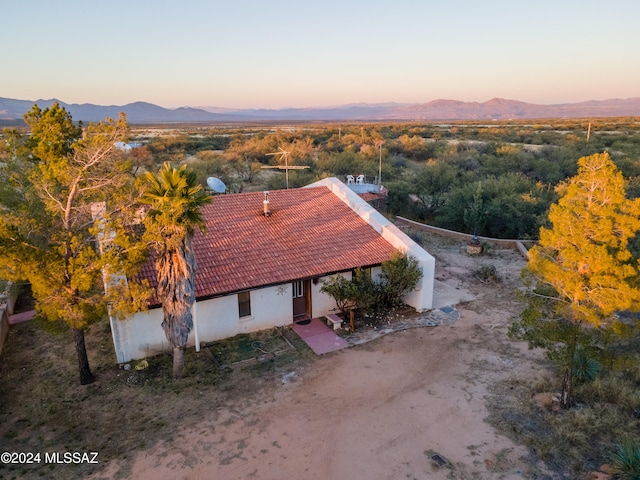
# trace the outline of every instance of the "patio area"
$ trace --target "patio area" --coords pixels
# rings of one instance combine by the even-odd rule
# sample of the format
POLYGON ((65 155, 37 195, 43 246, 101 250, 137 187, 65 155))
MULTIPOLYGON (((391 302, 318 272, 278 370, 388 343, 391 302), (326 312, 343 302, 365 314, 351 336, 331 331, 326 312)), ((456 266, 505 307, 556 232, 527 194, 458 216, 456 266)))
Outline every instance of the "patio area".
POLYGON ((318 318, 307 318, 293 323, 292 328, 309 347, 318 355, 320 355, 346 348, 350 346, 346 341, 334 333, 323 321, 318 318))

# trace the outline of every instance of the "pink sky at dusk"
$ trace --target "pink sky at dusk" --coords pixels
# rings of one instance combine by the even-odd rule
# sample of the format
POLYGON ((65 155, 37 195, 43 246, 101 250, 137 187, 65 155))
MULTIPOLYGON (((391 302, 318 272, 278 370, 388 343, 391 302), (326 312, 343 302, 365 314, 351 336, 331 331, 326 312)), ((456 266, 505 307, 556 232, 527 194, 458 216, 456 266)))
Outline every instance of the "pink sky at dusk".
POLYGON ((497 97, 547 104, 639 96, 640 68, 634 50, 640 43, 640 31, 635 24, 640 15, 640 3, 632 0, 590 1, 562 1, 515 2, 506 0, 437 2, 433 1, 334 1, 316 2, 240 0, 236 2, 184 1, 89 2, 73 0, 62 3, 34 0, 0 5, 0 13, 5 20, 0 37, 5 46, 3 72, 0 76, 0 96, 28 100, 56 98, 69 103, 124 104, 142 100, 166 107, 191 106, 214 106, 234 108, 276 108, 325 106, 364 102, 422 103, 441 98, 482 102, 497 97))

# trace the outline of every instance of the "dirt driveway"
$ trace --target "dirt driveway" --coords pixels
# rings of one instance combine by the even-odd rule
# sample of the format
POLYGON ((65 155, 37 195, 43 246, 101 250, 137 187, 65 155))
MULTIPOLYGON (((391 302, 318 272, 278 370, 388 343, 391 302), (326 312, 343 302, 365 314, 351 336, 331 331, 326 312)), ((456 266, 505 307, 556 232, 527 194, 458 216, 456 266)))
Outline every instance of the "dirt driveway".
MULTIPOLYGON (((501 379, 533 376, 533 355, 524 345, 511 342, 506 335, 507 325, 521 310, 514 298, 524 260, 514 251, 497 251, 489 256, 471 257, 461 252, 459 244, 433 239, 426 246, 437 258, 436 275, 438 280, 464 294, 472 294, 477 299, 457 306, 462 317, 453 324, 408 330, 388 335, 362 346, 354 347, 320 357, 306 368, 294 367, 281 373, 279 385, 268 390, 256 389, 256 395, 237 398, 202 413, 201 421, 178 430, 175 437, 136 454, 130 478, 143 479, 450 479, 527 479, 534 470, 528 463, 526 449, 517 446, 486 423, 488 398, 499 393, 494 388, 501 379), (494 265, 501 278, 499 283, 482 283, 472 275, 480 265, 494 265), (438 466, 439 458, 448 463, 438 466)), ((107 477, 118 468, 114 463, 102 471, 100 478, 107 477)))

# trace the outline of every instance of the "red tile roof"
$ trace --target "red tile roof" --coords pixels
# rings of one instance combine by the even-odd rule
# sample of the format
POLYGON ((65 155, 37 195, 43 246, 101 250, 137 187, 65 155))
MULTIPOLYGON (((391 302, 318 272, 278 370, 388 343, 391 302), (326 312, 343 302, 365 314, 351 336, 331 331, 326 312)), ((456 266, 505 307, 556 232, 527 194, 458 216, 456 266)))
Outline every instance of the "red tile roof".
MULTIPOLYGON (((197 298, 206 298, 228 293, 350 270, 359 266, 377 265, 390 258, 395 249, 352 210, 325 187, 270 191, 269 196, 271 216, 262 216, 264 193, 258 192, 215 196, 212 204, 202 208, 208 230, 204 235, 197 231, 194 238, 194 247, 198 267, 195 281, 197 298)), ((155 271, 150 262, 141 274, 155 287, 155 271)))

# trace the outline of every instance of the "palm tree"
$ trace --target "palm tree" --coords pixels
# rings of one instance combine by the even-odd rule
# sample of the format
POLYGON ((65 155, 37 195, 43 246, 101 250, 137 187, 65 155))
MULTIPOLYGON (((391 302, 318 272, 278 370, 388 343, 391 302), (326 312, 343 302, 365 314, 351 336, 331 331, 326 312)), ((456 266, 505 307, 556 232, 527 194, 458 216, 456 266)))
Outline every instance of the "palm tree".
POLYGON ((147 172, 148 186, 143 196, 143 202, 151 206, 145 220, 145 237, 157 254, 155 262, 158 283, 157 295, 162 305, 164 316, 162 324, 166 337, 173 349, 173 374, 176 378, 184 375, 184 352, 188 337, 193 326, 192 307, 195 301, 195 283, 196 261, 192 245, 193 235, 197 227, 204 233, 205 225, 200 208, 211 201, 211 197, 205 193, 197 182, 195 173, 184 165, 179 168, 171 167, 170 162, 165 162, 158 174, 147 172))

